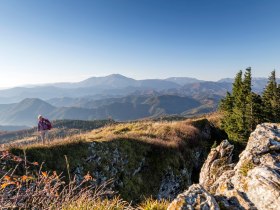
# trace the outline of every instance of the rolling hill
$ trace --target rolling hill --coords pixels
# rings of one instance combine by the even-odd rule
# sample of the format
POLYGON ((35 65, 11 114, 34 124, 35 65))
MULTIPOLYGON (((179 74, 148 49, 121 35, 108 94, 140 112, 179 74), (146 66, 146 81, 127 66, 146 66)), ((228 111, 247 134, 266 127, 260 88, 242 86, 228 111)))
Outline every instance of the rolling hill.
POLYGON ((184 97, 173 95, 163 95, 153 96, 155 95, 141 96, 136 95, 134 96, 129 96, 121 98, 115 98, 96 101, 88 101, 79 107, 56 107, 40 99, 32 98, 25 99, 21 102, 8 105, 4 105, 0 106, 0 125, 17 125, 34 126, 37 122, 37 116, 40 114, 47 117, 52 120, 63 119, 88 120, 105 119, 109 118, 120 121, 133 120, 143 118, 174 114, 180 114, 201 106, 201 102, 190 97, 184 97))

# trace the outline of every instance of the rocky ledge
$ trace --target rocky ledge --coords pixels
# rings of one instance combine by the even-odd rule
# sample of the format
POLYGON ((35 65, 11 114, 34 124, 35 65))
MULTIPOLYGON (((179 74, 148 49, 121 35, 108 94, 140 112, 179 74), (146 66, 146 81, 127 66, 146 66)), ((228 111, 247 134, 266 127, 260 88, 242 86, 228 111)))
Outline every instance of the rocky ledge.
POLYGON ((232 164, 232 156, 233 146, 226 139, 217 147, 212 149, 208 157, 201 170, 199 183, 189 187, 188 190, 181 194, 172 202, 168 208, 169 210, 186 209, 216 209, 249 209, 272 210, 276 210, 280 208, 280 124, 265 123, 257 126, 255 130, 250 136, 245 150, 241 153, 237 164, 232 164))

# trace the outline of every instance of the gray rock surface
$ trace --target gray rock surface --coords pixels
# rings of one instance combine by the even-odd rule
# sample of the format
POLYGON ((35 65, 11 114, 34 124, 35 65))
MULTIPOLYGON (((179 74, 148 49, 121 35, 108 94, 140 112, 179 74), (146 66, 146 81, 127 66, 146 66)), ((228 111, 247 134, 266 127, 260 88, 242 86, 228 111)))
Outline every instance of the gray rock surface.
POLYGON ((225 171, 233 169, 234 165, 235 164, 231 164, 232 162, 232 154, 234 147, 234 146, 230 144, 227 140, 223 140, 220 145, 215 148, 211 149, 211 151, 209 154, 207 159, 203 165, 200 173, 199 184, 201 184, 205 189, 209 191, 214 182, 222 175, 225 171))
POLYGON ((171 203, 167 209, 168 210, 191 210, 195 209, 208 210, 218 210, 220 209, 216 201, 213 196, 206 191, 202 186, 198 184, 193 184, 195 185, 190 186, 188 190, 183 193, 178 195, 176 199, 171 203))
POLYGON ((217 148, 212 149, 202 168, 200 176, 200 183, 206 190, 196 185, 192 185, 189 190, 179 195, 170 205, 168 209, 209 209, 213 208, 230 209, 248 209, 271 210, 280 210, 280 124, 264 123, 259 125, 251 134, 246 147, 244 151, 240 154, 240 158, 238 162, 235 166, 231 162, 233 146, 226 140, 221 143, 217 148), (203 195, 211 198, 212 208, 209 202, 203 202, 203 206, 199 199, 203 195), (219 204, 218 207, 214 205, 215 202, 219 204), (209 191, 214 197, 211 196, 208 192, 209 191))
POLYGON ((241 192, 254 204, 257 209, 275 210, 280 208, 280 124, 263 123, 265 124, 258 125, 255 131, 251 134, 246 149, 241 153, 239 162, 234 169, 236 174, 230 179, 235 189, 241 192))
POLYGON ((161 183, 157 198, 160 199, 166 199, 171 200, 175 199, 178 193, 181 192, 181 186, 180 186, 184 181, 185 180, 188 182, 187 185, 191 185, 191 176, 190 172, 186 169, 181 170, 179 175, 175 175, 171 169, 169 169, 165 174, 161 182, 161 183))

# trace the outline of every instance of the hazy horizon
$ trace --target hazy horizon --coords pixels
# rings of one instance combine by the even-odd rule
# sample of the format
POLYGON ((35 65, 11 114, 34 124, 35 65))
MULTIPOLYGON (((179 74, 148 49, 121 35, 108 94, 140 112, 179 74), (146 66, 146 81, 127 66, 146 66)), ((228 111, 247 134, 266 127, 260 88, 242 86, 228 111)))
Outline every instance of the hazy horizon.
POLYGON ((25 1, 11 0, 9 1, 0 1, 0 87, 3 88, 36 84, 41 84, 61 82, 78 82, 93 76, 99 77, 117 73, 136 79, 164 79, 170 77, 190 77, 210 81, 216 81, 222 78, 233 78, 239 70, 245 70, 248 66, 252 66, 252 76, 267 78, 272 70, 276 69, 276 73, 280 66, 278 55, 280 48, 280 30, 278 26, 280 19, 280 2, 275 0, 268 1, 256 0, 215 0, 210 2, 206 0, 173 1, 169 0, 143 0, 139 1, 119 0, 81 0, 57 0, 41 1, 31 0, 25 1))
MULTIPOLYGON (((93 76, 87 77, 81 80, 73 81, 66 81, 48 82, 47 81, 44 83, 33 83, 21 84, 19 85, 6 87, 0 86, 0 90, 13 88, 18 87, 25 87, 42 86, 54 84, 63 83, 76 83, 81 82, 90 78, 97 77, 105 77, 113 75, 120 75, 129 78, 137 80, 141 80, 158 79, 163 80, 171 78, 190 78, 205 81, 211 81, 216 82, 223 79, 234 79, 234 77, 228 77, 220 78, 216 80, 204 80, 200 78, 190 77, 180 77, 172 76, 164 78, 148 78, 138 79, 130 77, 117 73, 113 73, 113 74, 98 76, 93 76)), ((266 77, 251 77, 254 79, 263 79, 263 78, 267 79, 269 75, 266 77)), ((277 79, 280 79, 280 77, 277 77, 277 79)))
MULTIPOLYGON (((93 77, 104 77, 112 75, 121 75, 125 77, 137 80, 154 79, 160 79, 162 80, 174 77, 178 77, 176 76, 172 76, 164 78, 155 78, 157 77, 151 78, 140 78, 140 79, 129 77, 129 76, 117 73, 112 73, 112 74, 96 76, 91 76, 83 78, 85 79, 79 80, 65 81, 47 82, 47 81, 44 83, 31 83, 21 84, 14 86, 10 86, 2 87, 0 85, 0 89, 6 89, 16 87, 31 86, 35 85, 33 86, 47 85, 57 83, 75 83, 80 82, 93 77)), ((185 76, 185 77, 190 78, 201 80, 203 79, 198 78, 185 76)), ((226 79, 224 78, 220 78, 216 80, 206 80, 209 81, 217 81, 221 79, 226 79)))

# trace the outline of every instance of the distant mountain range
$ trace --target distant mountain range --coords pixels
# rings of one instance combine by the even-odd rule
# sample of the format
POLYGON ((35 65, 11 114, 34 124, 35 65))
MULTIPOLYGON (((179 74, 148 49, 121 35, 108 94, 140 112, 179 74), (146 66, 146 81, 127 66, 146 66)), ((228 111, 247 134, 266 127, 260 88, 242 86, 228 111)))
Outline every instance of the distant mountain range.
POLYGON ((0 124, 5 125, 19 125, 34 126, 37 122, 37 116, 40 114, 47 117, 52 120, 59 119, 95 120, 96 119, 106 119, 110 118, 121 121, 126 120, 133 120, 141 118, 156 117, 163 115, 167 115, 187 113, 190 109, 193 113, 193 109, 204 105, 199 101, 189 97, 183 97, 174 95, 148 96, 141 96, 129 96, 121 98, 116 98, 93 101, 86 101, 78 107, 56 107, 40 99, 28 98, 18 103, 1 105, 0 108, 0 124))
POLYGON ((0 126, 0 134, 2 130, 3 131, 15 131, 28 129, 30 127, 24 126, 0 126))
MULTIPOLYGON (((182 77, 173 77, 165 79, 155 79, 137 80, 117 74, 113 74, 105 77, 92 77, 83 81, 74 83, 56 83, 39 86, 21 87, 17 87, 8 89, 0 90, 0 104, 15 103, 27 98, 39 98, 43 100, 48 100, 54 98, 60 98, 67 97, 72 98, 91 97, 101 99, 116 96, 120 97, 136 93, 134 92, 143 93, 149 93, 153 91, 162 92, 175 92, 179 94, 181 91, 185 95, 191 96, 195 92, 200 91, 199 87, 206 93, 209 85, 213 88, 216 85, 215 89, 220 93, 224 94, 226 91, 230 91, 233 79, 228 78, 226 79, 222 79, 216 82, 212 82, 200 80, 194 78, 182 77), (218 88, 221 87, 221 90, 218 88)), ((263 89, 267 82, 267 78, 253 78, 253 87, 254 91, 260 93, 263 89)))
MULTIPOLYGON (((117 74, 113 74, 105 77, 92 77, 83 81, 75 83, 60 83, 48 84, 40 86, 20 87, 0 90, 0 125, 4 125, 31 126, 36 124, 36 116, 39 114, 45 115, 52 119, 73 119, 88 120, 110 118, 117 120, 132 120, 149 117, 157 117, 162 115, 177 114, 188 116, 214 111, 217 107, 219 100, 225 95, 227 91, 231 91, 233 79, 230 78, 222 79, 216 82, 199 80, 194 78, 182 77, 173 77, 165 79, 155 79, 137 80, 117 74)), ((267 78, 253 78, 252 83, 254 92, 261 93, 267 82, 267 78)))

